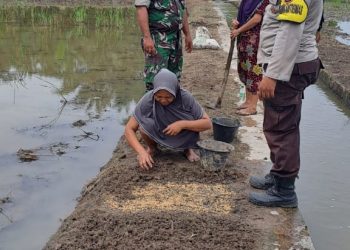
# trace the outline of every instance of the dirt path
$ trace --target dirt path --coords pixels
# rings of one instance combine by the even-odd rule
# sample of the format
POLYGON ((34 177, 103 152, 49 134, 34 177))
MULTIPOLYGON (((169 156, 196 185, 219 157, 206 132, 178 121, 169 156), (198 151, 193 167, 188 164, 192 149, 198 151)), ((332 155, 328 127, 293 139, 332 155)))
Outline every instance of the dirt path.
MULTIPOLYGON (((249 190, 247 179, 250 173, 261 171, 267 167, 263 161, 247 161, 248 146, 238 141, 234 143, 236 150, 230 157, 228 166, 220 173, 211 173, 203 170, 199 163, 188 163, 182 154, 166 152, 156 158, 156 167, 150 172, 141 171, 137 166, 136 155, 126 144, 122 137, 110 162, 103 167, 99 175, 85 187, 76 209, 63 223, 57 232, 46 245, 45 249, 250 249, 288 249, 301 243, 301 236, 309 239, 298 210, 291 210, 258 208, 248 203, 246 196, 249 190)), ((199 50, 186 55, 182 84, 204 105, 208 102, 215 101, 219 93, 227 55, 223 50, 199 50)), ((214 9, 210 0, 189 0, 192 34, 197 26, 202 25, 208 27, 212 35, 219 41, 218 26, 221 20, 214 9)), ((230 76, 222 110, 207 110, 210 116, 234 116, 234 110, 237 100, 237 85, 232 82, 234 77, 230 76)), ((257 126, 250 118, 241 121, 246 126, 257 126)), ((212 132, 203 133, 203 138, 212 137, 212 132)))
POLYGON ((325 16, 326 20, 321 33, 321 40, 319 46, 319 51, 320 57, 326 69, 321 73, 320 77, 323 81, 329 87, 350 107, 350 65, 349 61, 350 55, 350 45, 345 45, 337 41, 335 37, 339 35, 340 36, 349 38, 349 34, 344 34, 337 28, 336 23, 339 21, 349 21, 348 14, 350 10, 348 5, 341 9, 337 9, 328 6, 325 10, 325 16))

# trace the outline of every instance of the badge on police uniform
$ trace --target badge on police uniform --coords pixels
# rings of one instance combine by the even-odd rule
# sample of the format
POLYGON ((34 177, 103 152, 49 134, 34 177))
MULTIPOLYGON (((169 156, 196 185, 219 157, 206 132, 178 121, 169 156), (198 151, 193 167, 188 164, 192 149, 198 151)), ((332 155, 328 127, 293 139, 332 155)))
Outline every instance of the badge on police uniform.
POLYGON ((282 21, 288 21, 296 23, 303 23, 306 19, 308 12, 308 6, 305 0, 282 0, 278 1, 277 5, 272 7, 271 11, 276 14, 277 14, 277 20, 282 21))

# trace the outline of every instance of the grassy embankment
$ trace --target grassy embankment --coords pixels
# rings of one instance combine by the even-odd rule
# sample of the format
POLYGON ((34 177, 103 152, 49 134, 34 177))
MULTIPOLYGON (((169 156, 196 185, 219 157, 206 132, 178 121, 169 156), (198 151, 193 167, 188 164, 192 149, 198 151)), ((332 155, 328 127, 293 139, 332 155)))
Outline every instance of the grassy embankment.
POLYGON ((135 9, 128 7, 111 7, 97 8, 89 6, 81 6, 60 8, 55 6, 31 6, 20 4, 14 4, 10 5, 0 5, 0 23, 9 23, 16 22, 37 25, 51 25, 55 26, 64 25, 76 25, 83 24, 92 25, 97 27, 106 26, 121 26, 128 20, 134 17, 135 9))

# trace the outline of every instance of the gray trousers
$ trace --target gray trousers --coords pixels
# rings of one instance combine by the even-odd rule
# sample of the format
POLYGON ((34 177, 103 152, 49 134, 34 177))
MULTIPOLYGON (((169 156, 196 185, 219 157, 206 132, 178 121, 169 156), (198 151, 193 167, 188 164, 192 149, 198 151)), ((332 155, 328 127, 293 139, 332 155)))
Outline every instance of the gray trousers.
POLYGON ((300 134, 299 127, 301 116, 301 111, 303 95, 303 91, 310 85, 315 83, 318 77, 320 69, 323 67, 320 60, 318 59, 312 61, 295 64, 291 78, 289 82, 278 81, 276 85, 275 94, 274 98, 265 100, 264 103, 264 118, 263 129, 270 151, 270 158, 273 164, 271 174, 283 177, 293 177, 297 176, 300 168, 300 134))

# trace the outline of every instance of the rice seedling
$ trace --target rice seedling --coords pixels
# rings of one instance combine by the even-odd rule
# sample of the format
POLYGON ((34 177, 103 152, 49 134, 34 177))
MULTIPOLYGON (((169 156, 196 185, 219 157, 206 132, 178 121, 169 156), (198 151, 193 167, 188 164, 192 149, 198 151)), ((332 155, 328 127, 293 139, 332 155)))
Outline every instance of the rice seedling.
POLYGON ((104 26, 120 26, 135 19, 134 9, 129 7, 92 8, 94 7, 79 6, 71 8, 61 8, 53 6, 50 7, 46 6, 26 6, 22 4, 8 6, 0 5, 0 23, 15 23, 37 25, 57 26, 66 25, 76 25, 85 24, 97 27, 104 26))

